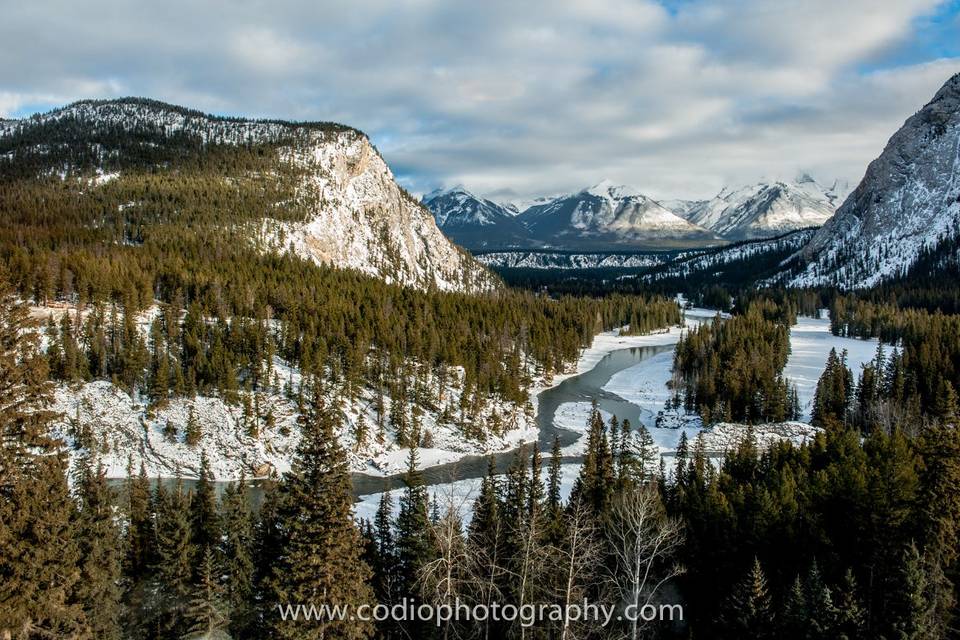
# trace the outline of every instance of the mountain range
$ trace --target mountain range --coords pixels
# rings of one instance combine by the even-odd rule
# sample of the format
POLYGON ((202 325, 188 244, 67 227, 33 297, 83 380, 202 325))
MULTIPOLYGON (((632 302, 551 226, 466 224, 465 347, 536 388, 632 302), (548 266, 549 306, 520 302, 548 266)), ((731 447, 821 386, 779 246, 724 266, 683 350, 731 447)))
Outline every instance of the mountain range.
POLYGON ((735 189, 726 188, 710 200, 654 200, 634 188, 605 181, 574 193, 530 201, 524 208, 475 196, 463 187, 433 192, 424 198, 424 203, 433 213, 439 227, 456 242, 472 250, 517 249, 618 250, 667 248, 716 245, 724 242, 773 237, 793 230, 820 226, 828 220, 846 192, 847 186, 839 181, 826 188, 805 173, 793 182, 763 182, 735 189))
POLYGON ((960 77, 954 76, 894 134, 849 197, 845 183, 820 184, 805 174, 792 181, 763 182, 737 189, 725 189, 709 200, 656 200, 635 189, 606 181, 573 193, 521 203, 501 203, 476 196, 463 187, 432 192, 421 203, 397 184, 387 164, 363 133, 344 125, 217 117, 147 99, 87 100, 26 119, 0 121, 0 159, 7 182, 23 189, 55 179, 89 211, 90 225, 114 225, 123 243, 143 243, 144 228, 157 225, 179 232, 199 223, 223 225, 222 230, 265 253, 290 254, 321 264, 354 270, 411 287, 471 292, 488 291, 498 286, 496 278, 479 262, 446 237, 472 250, 521 249, 562 249, 606 252, 703 246, 774 237, 800 228, 820 228, 783 266, 775 282, 795 286, 869 287, 907 275, 916 264, 955 264, 960 225, 960 77), (160 166, 184 176, 160 188, 146 179, 160 166), (197 185, 205 189, 199 202, 197 185))

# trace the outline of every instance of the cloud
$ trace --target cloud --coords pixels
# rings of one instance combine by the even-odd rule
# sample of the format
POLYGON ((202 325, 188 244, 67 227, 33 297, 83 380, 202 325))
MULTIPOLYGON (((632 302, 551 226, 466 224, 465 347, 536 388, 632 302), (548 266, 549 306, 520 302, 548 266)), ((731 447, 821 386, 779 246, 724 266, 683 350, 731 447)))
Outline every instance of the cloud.
MULTIPOLYGON (((921 30, 916 25, 943 8, 934 0, 852 0, 845 2, 774 0, 687 1, 673 8, 650 0, 547 0, 464 3, 441 0, 370 0, 358 3, 248 0, 173 0, 163 3, 128 3, 117 0, 41 0, 9 6, 0 25, 0 113, 9 115, 37 105, 54 105, 85 97, 144 95, 224 114, 344 121, 368 132, 402 180, 415 192, 459 182, 481 193, 526 196, 574 189, 606 177, 636 185, 657 196, 708 196, 725 184, 792 175, 804 168, 823 178, 857 179, 903 119, 920 107, 952 73, 960 71, 960 58, 891 60, 905 50, 936 51, 923 37, 946 37, 950 30, 921 30)), ((957 24, 953 15, 939 24, 957 24)))

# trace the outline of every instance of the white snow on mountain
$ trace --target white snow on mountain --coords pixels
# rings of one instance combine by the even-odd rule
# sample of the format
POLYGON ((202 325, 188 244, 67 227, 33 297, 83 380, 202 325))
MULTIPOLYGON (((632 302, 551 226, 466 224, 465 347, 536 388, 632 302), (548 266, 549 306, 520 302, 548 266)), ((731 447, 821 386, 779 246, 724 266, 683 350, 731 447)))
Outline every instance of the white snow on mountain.
POLYGON ((822 227, 797 257, 801 261, 802 271, 787 281, 794 286, 836 285, 845 288, 869 287, 907 273, 924 249, 933 249, 940 241, 960 234, 960 73, 947 81, 931 101, 907 121, 890 139, 880 156, 871 163, 858 187, 844 202, 831 221, 822 227))
POLYGON ((655 253, 580 253, 537 251, 502 251, 477 254, 477 259, 483 264, 493 267, 547 269, 643 268, 656 266, 666 262, 672 254, 655 253))
POLYGON ((684 278, 696 273, 717 272, 733 263, 774 252, 789 255, 804 246, 813 236, 815 230, 805 229, 769 239, 746 241, 717 249, 701 251, 688 251, 677 254, 664 268, 639 276, 645 279, 654 281, 669 278, 684 278))
POLYGON ((505 218, 512 218, 515 214, 495 202, 475 196, 461 185, 452 188, 436 190, 424 196, 423 201, 424 205, 433 212, 437 225, 442 229, 448 226, 463 225, 493 226, 505 218))
POLYGON ((82 101, 37 117, 5 123, 0 133, 4 136, 48 123, 75 121, 86 133, 93 134, 100 130, 158 131, 168 136, 185 135, 207 144, 236 145, 267 143, 278 146, 278 163, 290 165, 301 177, 294 205, 305 205, 311 213, 304 223, 278 222, 265 210, 262 226, 252 235, 267 248, 282 251, 289 250, 306 259, 340 268, 353 269, 402 285, 464 291, 485 291, 495 287, 495 278, 464 251, 452 244, 438 229, 430 212, 398 186, 388 166, 364 134, 345 126, 322 123, 295 123, 217 117, 149 100, 123 99, 106 101, 82 101))
POLYGON ((738 240, 768 237, 803 228, 821 226, 834 214, 841 182, 828 188, 820 185, 807 176, 802 176, 798 182, 763 182, 735 189, 725 188, 714 198, 698 203, 680 202, 681 210, 689 221, 702 226, 730 240, 738 240))
POLYGON ((558 246, 581 239, 602 239, 614 243, 630 244, 646 240, 683 239, 714 240, 713 234, 699 226, 683 219, 634 188, 615 184, 606 180, 591 187, 527 209, 518 218, 538 240, 558 246))

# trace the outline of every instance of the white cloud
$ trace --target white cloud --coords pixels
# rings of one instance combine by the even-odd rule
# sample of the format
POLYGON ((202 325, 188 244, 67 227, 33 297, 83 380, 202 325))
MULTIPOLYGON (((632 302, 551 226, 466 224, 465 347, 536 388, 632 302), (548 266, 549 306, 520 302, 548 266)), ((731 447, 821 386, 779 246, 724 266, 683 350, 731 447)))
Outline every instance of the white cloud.
POLYGON ((883 63, 886 55, 916 38, 916 21, 936 8, 936 0, 852 0, 840 3, 823 0, 744 0, 683 2, 674 14, 653 0, 491 0, 481 3, 451 3, 444 0, 372 0, 362 3, 250 0, 230 6, 211 0, 173 0, 158 4, 119 4, 111 0, 40 0, 9 6, 0 25, 0 113, 11 113, 28 105, 125 94, 144 95, 221 113, 341 121, 369 132, 394 168, 415 190, 461 182, 480 192, 528 195, 574 189, 605 177, 634 184, 660 196, 707 196, 726 183, 792 175, 802 168, 826 179, 835 176, 856 180, 902 120, 921 106, 960 65, 956 58, 912 64, 883 63))

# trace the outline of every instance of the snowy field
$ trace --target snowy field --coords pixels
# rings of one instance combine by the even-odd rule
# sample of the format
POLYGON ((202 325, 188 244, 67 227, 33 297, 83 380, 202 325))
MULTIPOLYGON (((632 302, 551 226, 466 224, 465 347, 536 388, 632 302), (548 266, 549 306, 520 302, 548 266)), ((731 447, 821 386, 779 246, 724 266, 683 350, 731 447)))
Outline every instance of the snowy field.
POLYGON ((790 334, 791 352, 783 375, 796 385, 802 413, 801 421, 809 421, 812 404, 819 378, 823 372, 831 348, 835 348, 839 356, 843 349, 848 351, 847 365, 853 373, 854 381, 858 381, 862 365, 869 362, 874 358, 878 343, 877 339, 864 340, 853 338, 835 337, 830 331, 829 317, 824 313, 821 319, 799 317, 790 334))
MULTIPOLYGON (((791 351, 784 374, 797 388, 802 411, 801 422, 810 421, 810 411, 818 380, 823 372, 831 348, 835 348, 839 355, 845 348, 848 353, 847 363, 857 378, 863 364, 873 359, 878 341, 833 336, 830 332, 829 318, 825 315, 820 319, 800 318, 790 333, 791 351)), ((615 374, 603 388, 639 408, 643 424, 647 427, 662 453, 675 451, 682 430, 691 440, 702 428, 697 418, 691 417, 689 422, 679 428, 656 428, 656 417, 672 394, 667 385, 672 375, 673 350, 656 355, 615 374)), ((730 438, 731 425, 725 425, 715 435, 715 442, 730 438)), ((810 433, 798 428, 805 433, 788 438, 798 443, 810 433)), ((786 437, 771 426, 770 437, 786 437)), ((765 437, 763 426, 757 426, 758 438, 765 437)), ((589 405, 579 411, 589 416, 589 405)), ((568 413, 573 415, 573 410, 569 408, 568 413)))

